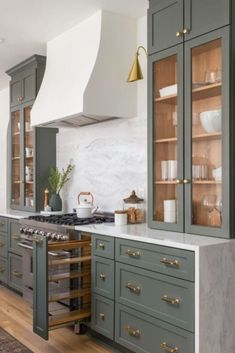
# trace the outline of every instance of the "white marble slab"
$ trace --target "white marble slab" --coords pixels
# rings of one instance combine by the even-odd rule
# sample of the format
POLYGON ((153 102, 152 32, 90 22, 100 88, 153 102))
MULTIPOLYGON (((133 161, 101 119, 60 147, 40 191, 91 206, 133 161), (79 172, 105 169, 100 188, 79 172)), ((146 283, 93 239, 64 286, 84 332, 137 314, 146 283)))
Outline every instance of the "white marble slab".
POLYGON ((11 218, 20 219, 28 217, 32 215, 35 215, 36 213, 20 211, 9 209, 0 209, 0 216, 5 217, 11 218))
POLYGON ((189 234, 164 231, 160 230, 156 230, 148 228, 147 224, 130 225, 122 226, 117 226, 113 223, 104 223, 102 224, 94 224, 78 226, 75 227, 76 230, 116 237, 139 241, 148 243, 155 244, 172 247, 194 251, 198 250, 199 248, 219 244, 227 244, 234 243, 235 245, 235 240, 230 240, 210 237, 200 236, 189 234))

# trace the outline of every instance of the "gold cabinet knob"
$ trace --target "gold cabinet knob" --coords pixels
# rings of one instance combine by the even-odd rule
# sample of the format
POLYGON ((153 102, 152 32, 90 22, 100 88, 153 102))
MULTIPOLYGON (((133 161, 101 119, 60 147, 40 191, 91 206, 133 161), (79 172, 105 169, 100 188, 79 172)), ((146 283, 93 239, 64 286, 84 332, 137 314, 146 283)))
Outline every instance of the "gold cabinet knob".
POLYGON ((132 327, 131 326, 127 326, 126 328, 129 335, 133 337, 137 337, 136 338, 140 337, 140 330, 132 327))
POLYGON ((102 242, 101 242, 98 244, 99 248, 104 250, 105 246, 106 245, 102 242))
POLYGON ((183 36, 183 32, 181 31, 177 31, 176 33, 176 37, 179 38, 183 36))
POLYGON ((183 182, 184 181, 180 179, 176 179, 176 184, 182 184, 183 182))
POLYGON ((99 275, 100 279, 102 279, 104 281, 106 279, 106 275, 102 273, 99 275))
POLYGON ((99 313, 99 316, 101 320, 105 320, 105 314, 103 313, 99 313))
POLYGON ((188 28, 184 28, 183 30, 183 34, 189 34, 190 33, 190 29, 188 28))
POLYGON ((189 184, 190 183, 190 179, 184 179, 183 182, 185 184, 189 184))
POLYGON ((23 96, 19 96, 18 99, 19 103, 20 102, 22 101, 24 97, 23 96))
POLYGON ((160 345, 160 347, 163 351, 164 350, 166 351, 164 352, 175 353, 179 352, 179 348, 175 346, 176 347, 172 347, 168 346, 166 342, 162 342, 160 345))

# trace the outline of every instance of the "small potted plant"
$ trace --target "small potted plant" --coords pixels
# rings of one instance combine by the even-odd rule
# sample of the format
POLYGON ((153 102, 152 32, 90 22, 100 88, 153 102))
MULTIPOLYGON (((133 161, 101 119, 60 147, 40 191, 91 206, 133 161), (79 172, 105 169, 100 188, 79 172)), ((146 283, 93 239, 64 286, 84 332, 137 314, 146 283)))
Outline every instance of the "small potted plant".
POLYGON ((49 204, 53 212, 54 211, 61 211, 62 209, 62 200, 60 196, 60 192, 64 185, 70 180, 71 174, 74 168, 74 165, 70 164, 66 167, 66 171, 63 167, 61 172, 58 168, 51 168, 50 170, 49 181, 50 187, 52 194, 49 201, 49 204))

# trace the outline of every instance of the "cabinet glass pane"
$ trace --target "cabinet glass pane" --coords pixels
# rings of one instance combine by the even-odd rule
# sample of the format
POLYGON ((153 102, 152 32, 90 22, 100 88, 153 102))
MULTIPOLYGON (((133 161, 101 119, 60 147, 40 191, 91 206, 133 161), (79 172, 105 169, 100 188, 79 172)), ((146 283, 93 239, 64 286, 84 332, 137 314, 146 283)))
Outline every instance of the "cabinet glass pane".
POLYGON ((172 55, 172 56, 159 60, 154 63, 154 71, 153 75, 154 89, 154 130, 153 134, 154 142, 154 214, 153 219, 160 222, 177 223, 177 171, 178 167, 177 146, 178 145, 177 140, 177 55, 172 55))
POLYGON ((11 113, 12 125, 11 134, 12 134, 11 138, 12 144, 12 156, 11 154, 12 162, 11 160, 12 166, 12 180, 11 197, 11 201, 12 205, 16 205, 16 206, 20 204, 20 128, 21 130, 20 121, 20 111, 18 110, 11 113))
POLYGON ((192 141, 192 221, 194 225, 198 225, 214 227, 221 227, 222 223, 221 213, 222 209, 222 197, 221 193, 222 177, 222 142, 221 138, 222 134, 221 127, 222 120, 221 91, 222 81, 221 44, 221 40, 218 39, 192 49, 192 141))
POLYGON ((33 160, 33 136, 31 126, 31 107, 27 107, 25 108, 24 109, 24 126, 25 130, 24 139, 24 161, 25 173, 24 194, 24 205, 27 207, 33 207, 33 191, 34 187, 33 160))

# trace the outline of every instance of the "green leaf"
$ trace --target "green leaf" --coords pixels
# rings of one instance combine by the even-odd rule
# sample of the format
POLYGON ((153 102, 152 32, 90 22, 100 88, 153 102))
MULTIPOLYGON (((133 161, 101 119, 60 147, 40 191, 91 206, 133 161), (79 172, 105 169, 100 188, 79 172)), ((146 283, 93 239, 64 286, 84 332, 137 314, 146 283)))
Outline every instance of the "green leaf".
POLYGON ((70 180, 71 174, 75 166, 70 164, 69 164, 66 169, 65 171, 63 167, 61 173, 58 168, 51 168, 50 170, 50 174, 48 179, 50 184, 50 186, 52 193, 59 194, 63 186, 70 180))

